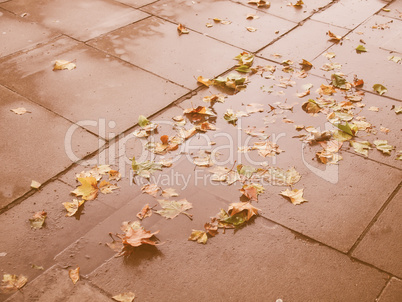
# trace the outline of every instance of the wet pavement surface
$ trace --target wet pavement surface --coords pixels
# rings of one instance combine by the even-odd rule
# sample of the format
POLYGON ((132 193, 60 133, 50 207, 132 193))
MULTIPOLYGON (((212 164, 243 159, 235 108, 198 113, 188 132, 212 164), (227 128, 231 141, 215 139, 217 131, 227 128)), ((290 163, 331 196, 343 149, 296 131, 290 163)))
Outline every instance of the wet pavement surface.
POLYGON ((0 96, 2 180, 0 187, 0 272, 2 279, 0 301, 110 301, 118 294, 133 292, 137 301, 402 301, 401 228, 402 196, 402 144, 400 139, 402 110, 402 2, 379 0, 304 0, 302 5, 292 5, 286 0, 273 0, 268 6, 264 1, 102 0, 48 1, 0 0, 0 96), (119 244, 115 233, 122 234, 122 222, 140 221, 137 215, 147 203, 154 210, 152 215, 141 220, 142 228, 157 233, 160 244, 135 246, 131 255, 119 257, 107 244, 119 244), (98 190, 96 198, 88 198, 70 218, 63 203, 82 199, 71 193, 80 185, 76 175, 99 166, 107 171, 88 190, 102 189, 110 168, 121 173, 121 180, 109 180, 119 187, 108 195, 98 190), (206 230, 204 225, 222 209, 240 219, 233 211, 240 204, 258 208, 258 214, 234 229, 221 228, 215 237, 208 232, 206 245, 188 239, 193 230, 206 230), (161 199, 177 200, 186 199, 193 207, 171 220, 157 214, 161 199), (147 160, 172 163, 153 172, 148 178, 137 175, 132 166, 133 157, 139 164, 147 160), (255 54, 249 71, 236 72, 238 54, 255 54), (281 194, 286 190, 302 190, 306 201, 296 205, 281 194), (140 137, 144 126, 139 120, 140 114, 159 127, 147 137, 140 137), (40 210, 48 213, 42 228, 33 228, 29 220, 40 210), (65 60, 76 65, 72 70, 53 70, 56 60, 65 60), (27 277, 27 283, 6 282, 7 274, 27 277), (155 196, 141 192, 146 184, 157 184, 155 196), (259 196, 243 195, 240 190, 250 184, 259 196), (236 176, 232 183, 215 180, 220 166, 222 177, 236 176), (75 285, 68 274, 79 266, 80 279, 75 285), (174 188, 178 196, 162 197, 162 190, 174 188), (197 80, 199 76, 216 81, 208 87, 197 80), (183 113, 197 107, 208 114, 183 113), (183 24, 189 33, 178 33, 178 25, 183 24), (374 91, 377 84, 383 85, 387 91, 374 91), (32 180, 41 183, 39 188, 30 187, 32 180), (312 66, 300 65, 306 59, 312 66))

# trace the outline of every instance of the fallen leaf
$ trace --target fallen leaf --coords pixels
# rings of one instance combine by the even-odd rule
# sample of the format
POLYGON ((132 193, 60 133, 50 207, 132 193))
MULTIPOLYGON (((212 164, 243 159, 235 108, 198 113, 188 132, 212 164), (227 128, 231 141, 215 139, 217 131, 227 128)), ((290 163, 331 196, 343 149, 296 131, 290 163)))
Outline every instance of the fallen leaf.
POLYGON ((69 272, 69 276, 73 283, 74 284, 75 284, 79 281, 80 277, 79 273, 80 267, 75 268, 77 269, 70 269, 69 272))
POLYGON ((248 3, 249 4, 257 5, 257 7, 262 7, 269 8, 270 6, 270 2, 263 0, 249 0, 248 3))
POLYGON ((402 160, 402 151, 398 151, 395 159, 398 160, 402 160))
POLYGON ((226 96, 222 94, 217 94, 215 95, 214 95, 203 97, 203 101, 208 103, 212 103, 217 102, 224 103, 225 101, 226 96))
POLYGON ((280 195, 281 195, 290 199, 291 202, 295 205, 297 205, 307 201, 307 200, 303 198, 303 193, 304 189, 299 189, 301 190, 296 189, 292 190, 286 189, 285 191, 281 191, 280 195))
POLYGON ((296 7, 300 7, 305 3, 301 0, 299 0, 294 4, 290 3, 291 6, 296 7))
POLYGON ((402 58, 397 56, 392 56, 394 55, 388 57, 389 62, 390 61, 394 61, 392 62, 398 63, 402 61, 402 58))
POLYGON ((367 48, 366 50, 365 46, 361 45, 358 45, 356 48, 356 52, 360 53, 363 52, 367 52, 367 48))
POLYGON ((244 88, 247 80, 247 78, 240 75, 234 73, 230 73, 229 75, 216 78, 214 81, 214 85, 226 87, 238 91, 244 88))
POLYGON ((119 302, 130 302, 134 301, 135 297, 135 294, 131 292, 126 292, 128 293, 124 293, 113 296, 112 299, 119 302))
POLYGON ((199 106, 195 108, 188 108, 183 111, 184 114, 197 114, 211 116, 216 116, 216 114, 210 108, 202 106, 199 106))
POLYGON ((298 97, 301 98, 306 96, 310 94, 310 90, 305 90, 304 92, 298 93, 297 94, 298 97))
POLYGON ((179 214, 183 214, 187 216, 188 218, 192 219, 192 215, 185 212, 185 211, 191 209, 193 205, 186 200, 187 199, 183 199, 176 201, 173 200, 171 201, 163 199, 162 200, 158 200, 158 201, 162 208, 162 210, 160 210, 156 211, 156 213, 166 218, 167 219, 172 219, 179 215, 179 214))
POLYGON ((79 178, 77 179, 81 184, 81 185, 71 192, 77 196, 82 196, 83 201, 84 200, 93 200, 97 197, 98 193, 97 181, 95 177, 90 176, 90 177, 79 178))
POLYGON ((41 184, 38 182, 34 180, 32 180, 31 183, 31 188, 38 189, 40 188, 41 184))
POLYGON ((355 141, 351 140, 350 143, 350 145, 354 148, 355 152, 356 152, 365 156, 368 156, 368 152, 370 148, 371 144, 367 141, 355 141))
POLYGON ((44 270, 44 267, 43 266, 39 266, 34 264, 31 264, 31 268, 39 270, 44 270))
POLYGON ((43 225, 47 216, 47 213, 44 211, 39 211, 34 214, 32 218, 29 219, 31 227, 31 228, 35 229, 39 229, 42 228, 43 225))
POLYGON ((381 95, 382 95, 387 92, 387 88, 384 86, 380 84, 374 84, 373 87, 374 91, 375 91, 381 95))
POLYGON ((253 206, 248 202, 241 202, 239 203, 232 203, 229 207, 228 212, 230 216, 229 220, 233 222, 233 217, 238 216, 238 214, 243 213, 245 214, 244 219, 245 217, 245 222, 249 221, 252 217, 257 215, 259 214, 258 212, 259 210, 253 206))
POLYGON ((388 134, 390 131, 390 129, 385 127, 380 126, 380 131, 386 134, 388 134))
POLYGON ((219 232, 218 231, 218 226, 216 225, 214 225, 210 223, 205 223, 204 226, 205 229, 207 234, 211 236, 211 237, 215 237, 219 232))
POLYGON ((110 170, 109 172, 108 170, 109 180, 109 181, 113 180, 118 181, 121 179, 121 173, 117 172, 119 171, 114 170, 110 170))
POLYGON ((257 30, 257 29, 253 27, 246 27, 247 31, 252 32, 258 31, 257 30))
POLYGON ((22 115, 26 113, 32 113, 26 110, 26 108, 22 107, 21 107, 15 109, 11 109, 11 111, 19 115, 22 115))
POLYGON ((337 69, 339 69, 337 70, 341 69, 342 65, 338 63, 325 63, 320 69, 324 70, 325 71, 329 71, 337 69))
POLYGON ((214 80, 213 80, 206 78, 202 77, 204 76, 200 76, 197 78, 197 82, 198 82, 208 87, 214 84, 214 80))
POLYGON ((252 14, 247 14, 246 19, 258 19, 259 17, 259 16, 252 14))
POLYGON ((249 105, 248 103, 246 109, 247 113, 251 113, 264 112, 264 105, 259 103, 250 103, 249 105))
POLYGON ((377 150, 381 151, 385 154, 386 154, 390 155, 392 150, 396 148, 395 147, 391 145, 388 144, 387 140, 377 140, 373 141, 374 145, 375 145, 377 150))
POLYGON ((335 87, 345 90, 347 90, 351 88, 351 84, 347 82, 347 80, 341 76, 337 74, 333 74, 331 75, 332 85, 335 87))
POLYGON ((26 276, 20 275, 19 276, 15 275, 8 274, 4 274, 3 276, 2 283, 0 289, 1 292, 6 294, 17 290, 22 288, 27 282, 28 280, 26 276))
POLYGON ((150 217, 152 214, 152 210, 149 206, 149 204, 146 204, 142 209, 136 216, 141 220, 147 217, 150 217))
POLYGON ((224 115, 224 119, 229 123, 236 125, 238 118, 237 116, 232 109, 227 109, 227 110, 224 115))
POLYGON ((331 59, 336 57, 336 54, 332 52, 327 52, 322 55, 324 56, 328 59, 331 59))
POLYGON ((368 108, 369 111, 378 112, 379 112, 379 107, 372 106, 368 108))
POLYGON ((104 180, 102 180, 99 185, 99 190, 104 194, 110 194, 114 192, 112 191, 120 188, 116 185, 104 180))
POLYGON ((212 124, 208 122, 204 122, 195 126, 196 130, 203 132, 205 132, 209 130, 216 130, 216 129, 215 125, 212 124))
POLYGON ((189 34, 189 32, 185 27, 183 24, 179 24, 177 28, 177 29, 179 33, 179 35, 184 34, 189 34))
POLYGON ((65 215, 70 217, 72 216, 77 212, 80 206, 84 204, 85 200, 81 200, 73 199, 73 201, 71 202, 66 202, 62 203, 65 208, 66 209, 68 213, 65 215))
POLYGON ((329 39, 335 42, 337 42, 341 41, 342 37, 333 33, 330 31, 329 32, 328 30, 327 35, 331 38, 329 39))
POLYGON ((313 67, 312 63, 311 63, 308 61, 304 59, 303 58, 301 63, 298 63, 301 65, 304 70, 309 70, 313 67))
POLYGON ((135 175, 138 175, 145 178, 150 178, 151 175, 157 170, 162 170, 162 165, 163 164, 147 160, 147 161, 142 162, 137 162, 133 156, 132 163, 132 168, 133 170, 135 175))
POLYGON ((160 188, 155 184, 145 184, 141 189, 142 193, 146 193, 154 197, 156 197, 158 192, 160 188))
POLYGON ((162 191, 162 195, 164 198, 175 197, 179 196, 178 192, 177 194, 174 188, 168 188, 163 190, 162 191))
POLYGON ((195 241, 196 241, 201 244, 206 244, 207 242, 208 237, 206 232, 201 230, 195 230, 193 229, 191 234, 188 240, 195 241))
POLYGON ((398 114, 402 113, 402 106, 396 106, 394 109, 395 113, 398 114))
POLYGON ((241 189, 239 189, 242 194, 247 198, 252 201, 258 201, 258 195, 263 193, 265 190, 263 186, 259 184, 253 183, 249 184, 245 184, 241 189))
POLYGON ((198 166, 203 167, 208 167, 213 165, 213 163, 209 154, 204 151, 206 150, 200 150, 196 156, 194 156, 193 163, 198 166))
POLYGON ((68 70, 72 70, 76 68, 76 64, 72 62, 64 60, 56 60, 54 64, 53 70, 62 70, 66 69, 68 70))
POLYGON ((320 88, 317 91, 318 94, 323 95, 331 95, 335 93, 336 91, 332 85, 327 85, 321 84, 320 88))
POLYGON ((255 142, 252 148, 252 150, 258 150, 258 154, 263 157, 272 156, 276 156, 274 155, 279 154, 284 151, 280 149, 278 145, 274 143, 267 140, 268 141, 256 142, 255 142))
POLYGON ((258 172, 259 177, 263 178, 266 181, 273 185, 280 186, 291 186, 298 182, 301 178, 301 175, 297 172, 295 168, 293 167, 287 170, 281 169, 283 168, 271 167, 266 167, 262 170, 258 172))
POLYGON ((321 107, 317 104, 315 100, 311 99, 308 100, 308 101, 302 104, 302 108, 305 112, 310 114, 313 115, 319 113, 321 111, 321 107))

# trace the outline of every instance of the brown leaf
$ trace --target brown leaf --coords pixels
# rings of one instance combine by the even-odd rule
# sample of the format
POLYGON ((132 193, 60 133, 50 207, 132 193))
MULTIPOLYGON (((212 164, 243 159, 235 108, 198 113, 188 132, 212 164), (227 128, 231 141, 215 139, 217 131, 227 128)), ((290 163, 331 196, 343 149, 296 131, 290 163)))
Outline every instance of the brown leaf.
POLYGON ((72 70, 76 68, 76 64, 70 61, 62 60, 56 60, 54 64, 53 71, 58 70, 62 70, 66 69, 68 70, 72 70))
POLYGON ((156 197, 158 192, 160 188, 155 184, 145 184, 141 189, 142 193, 146 193, 154 197, 156 197))
POLYGON ((342 37, 335 34, 330 31, 328 31, 327 34, 329 36, 331 41, 336 42, 337 42, 341 41, 342 37))
POLYGON ((214 84, 214 80, 213 80, 199 76, 197 79, 198 82, 208 87, 209 87, 209 86, 214 84))
POLYGON ((141 220, 147 217, 150 217, 152 214, 152 210, 149 206, 149 204, 146 204, 142 209, 136 216, 141 220))
POLYGON ((236 215, 238 213, 245 211, 247 215, 246 217, 246 221, 250 220, 254 215, 258 215, 258 209, 254 207, 248 202, 242 202, 238 203, 232 203, 229 208, 228 211, 229 215, 232 216, 236 215))
POLYGON ((69 272, 69 276, 73 283, 74 284, 75 284, 79 281, 80 277, 79 273, 80 267, 75 268, 77 269, 70 269, 69 272))
POLYGON ((183 24, 179 24, 177 28, 177 29, 179 33, 179 35, 184 34, 189 34, 189 32, 183 24))
POLYGON ((4 274, 3 276, 2 283, 0 288, 0 292, 5 293, 9 293, 17 290, 22 288, 27 282, 28 279, 24 276, 22 275, 16 276, 18 275, 4 274))
POLYGON ((214 225, 210 223, 205 223, 204 227, 207 232, 207 234, 208 234, 212 237, 216 236, 219 232, 218 231, 218 226, 216 225, 214 225))
POLYGON ((131 292, 126 292, 128 293, 124 293, 117 295, 113 296, 112 299, 119 302, 130 302, 134 301, 135 297, 135 294, 131 292))

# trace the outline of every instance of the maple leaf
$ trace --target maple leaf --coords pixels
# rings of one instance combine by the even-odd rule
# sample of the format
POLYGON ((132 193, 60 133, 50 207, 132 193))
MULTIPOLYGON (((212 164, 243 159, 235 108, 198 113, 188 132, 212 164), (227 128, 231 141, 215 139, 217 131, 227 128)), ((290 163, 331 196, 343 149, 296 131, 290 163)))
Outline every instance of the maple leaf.
POLYGON ((237 171, 234 171, 227 168, 221 166, 217 166, 209 170, 209 172, 213 173, 210 180, 222 182, 226 182, 229 186, 230 185, 234 183, 239 180, 240 180, 240 177, 237 171))
POLYGON ((299 8, 297 7, 303 7, 301 6, 305 3, 301 0, 298 0, 295 4, 289 3, 290 7, 291 6, 299 8))
POLYGON ((157 163, 149 160, 142 162, 137 162, 133 156, 132 163, 132 167, 135 174, 145 178, 150 178, 151 175, 157 170, 162 170, 162 166, 161 163, 157 163))
POLYGON ((189 32, 183 24, 179 24, 177 28, 179 35, 184 34, 189 34, 189 32))
POLYGON ((191 234, 188 240, 195 241, 196 241, 201 244, 206 244, 207 242, 208 237, 206 232, 204 231, 199 230, 195 230, 193 229, 191 234))
POLYGON ((18 115, 22 115, 26 113, 30 113, 32 112, 25 110, 27 109, 23 107, 19 107, 19 108, 9 110, 11 111, 18 115))
POLYGON ((41 185, 42 184, 34 180, 32 180, 31 183, 31 188, 38 189, 40 188, 41 185))
POLYGON ((351 84, 346 81, 346 79, 341 76, 337 74, 332 74, 331 77, 332 81, 332 85, 335 87, 345 90, 347 90, 351 88, 351 84))
POLYGON ((240 164, 240 165, 237 166, 237 170, 240 175, 242 175, 247 178, 251 178, 251 176, 258 170, 252 166, 249 166, 240 164))
POLYGON ((252 148, 252 150, 258 150, 258 154, 263 157, 272 156, 276 156, 274 155, 279 154, 284 151, 280 149, 278 145, 272 142, 268 141, 265 141, 261 142, 255 142, 252 148))
POLYGON ((375 145, 377 150, 381 151, 385 154, 386 154, 390 155, 392 150, 396 148, 395 147, 391 145, 388 144, 387 140, 377 140, 373 141, 374 145, 375 145))
POLYGON ((209 154, 204 151, 206 150, 200 150, 197 156, 195 156, 193 161, 195 165, 203 167, 208 167, 213 165, 213 163, 209 154))
POLYGON ((72 216, 77 212, 80 206, 84 204, 85 200, 81 200, 73 199, 73 201, 71 202, 66 202, 62 203, 63 205, 66 209, 68 213, 65 215, 70 217, 72 216))
POLYGON ((341 124, 336 124, 337 127, 342 131, 352 136, 355 136, 357 132, 358 129, 352 125, 352 127, 347 121, 345 125, 341 124))
POLYGON ((81 184, 81 185, 71 192, 77 196, 82 196, 83 201, 84 200, 94 200, 97 196, 98 192, 97 181, 95 177, 91 176, 88 177, 78 178, 78 180, 81 184))
POLYGON ((179 196, 178 192, 177 194, 174 188, 168 188, 163 190, 162 191, 162 195, 164 198, 175 197, 179 196))
POLYGON ((313 67, 312 63, 304 59, 303 58, 301 63, 298 64, 301 65, 303 69, 307 71, 308 70, 309 70, 313 67))
POLYGON ((117 172, 119 171, 114 170, 110 170, 109 172, 108 170, 109 180, 109 181, 114 180, 119 181, 121 178, 121 173, 117 172))
POLYGON ((127 292, 125 293, 119 294, 112 297, 113 300, 120 302, 130 302, 134 301, 135 297, 135 294, 131 292, 127 292))
POLYGON ((53 71, 58 70, 62 70, 66 69, 68 70, 72 70, 76 68, 76 64, 70 61, 62 60, 56 60, 54 64, 53 71))
POLYGON ((333 33, 330 31, 328 31, 327 34, 329 36, 331 41, 338 43, 340 40, 341 42, 342 37, 333 33))
POLYGON ((290 199, 291 202, 295 205, 297 205, 307 201, 307 200, 302 197, 304 188, 299 190, 297 189, 292 190, 286 189, 285 191, 281 191, 280 195, 281 195, 290 199))
POLYGON ((313 115, 318 113, 321 111, 321 107, 319 106, 315 100, 311 99, 308 100, 308 101, 302 104, 302 108, 305 112, 310 114, 313 115))
POLYGON ((152 210, 149 206, 149 204, 146 204, 142 209, 136 216, 141 220, 147 217, 150 217, 152 214, 152 210))
POLYGON ((208 87, 209 87, 209 86, 214 84, 214 80, 213 80, 206 78, 202 77, 204 76, 200 76, 197 78, 197 82, 198 82, 208 87))
POLYGON ((320 88, 316 91, 321 95, 331 95, 335 93, 336 91, 333 87, 332 85, 327 85, 321 84, 320 88))
POLYGON ((218 226, 210 223, 205 223, 204 227, 208 235, 212 236, 210 237, 214 237, 219 233, 218 230, 218 226))
POLYGON ((368 152, 370 148, 371 144, 367 141, 352 141, 351 139, 350 144, 353 148, 354 148, 355 152, 359 153, 363 155, 368 156, 368 152))
POLYGON ((177 201, 172 201, 161 199, 163 200, 158 200, 158 201, 162 208, 162 210, 160 210, 156 211, 156 213, 166 218, 167 219, 172 219, 179 215, 179 214, 183 214, 185 215, 192 220, 192 215, 185 212, 185 211, 190 209, 192 208, 192 204, 187 201, 186 199, 182 199, 177 201))
POLYGON ((72 281, 74 285, 79 281, 80 277, 79 273, 80 267, 75 268, 77 269, 70 269, 69 272, 69 276, 72 281))
POLYGON ((374 91, 375 91, 381 95, 382 95, 387 92, 387 88, 384 86, 380 84, 374 84, 373 87, 374 91))
POLYGON ((116 185, 104 180, 103 179, 99 185, 99 188, 101 192, 101 193, 106 194, 110 194, 114 192, 112 191, 120 188, 116 185))
POLYGON ((242 224, 248 221, 254 216, 258 215, 258 209, 254 207, 248 202, 241 202, 239 203, 232 203, 229 207, 228 211, 229 217, 223 220, 224 222, 229 223, 235 226, 241 225, 242 224))
POLYGON ((3 276, 2 283, 0 287, 0 292, 5 293, 9 293, 17 290, 22 288, 27 282, 28 280, 25 276, 21 275, 17 276, 18 275, 4 274, 3 276))
POLYGON ((291 186, 298 182, 301 178, 301 175, 297 172, 295 168, 293 167, 287 170, 281 169, 283 168, 271 167, 267 167, 263 170, 258 172, 258 175, 273 185, 284 186, 291 186))
POLYGON ((142 193, 146 193, 154 197, 156 197, 158 192, 160 188, 155 184, 145 184, 141 189, 142 193))
POLYGON ((42 228, 43 225, 47 216, 47 213, 44 211, 39 211, 34 214, 32 218, 29 219, 31 226, 31 228, 38 229, 42 228))
POLYGON ((243 52, 234 58, 234 59, 238 60, 239 65, 244 65, 250 67, 252 66, 254 59, 254 55, 247 52, 243 52))
POLYGON ((263 193, 265 191, 264 187, 259 184, 252 183, 250 184, 246 184, 240 189, 239 189, 242 194, 246 197, 252 201, 258 201, 258 195, 263 193))
POLYGON ((251 113, 264 112, 264 105, 259 103, 250 103, 249 105, 248 103, 246 109, 247 113, 251 113))
POLYGON ((203 132, 205 132, 209 130, 216 130, 216 129, 215 125, 212 124, 208 122, 204 122, 195 126, 196 130, 203 132))
POLYGON ((207 96, 203 97, 203 101, 208 103, 212 103, 217 102, 224 103, 227 96, 226 96, 222 94, 213 94, 215 95, 207 96))
POLYGON ((230 73, 229 75, 221 77, 216 78, 214 81, 214 85, 227 87, 231 89, 233 89, 237 91, 242 89, 245 88, 245 83, 246 85, 247 78, 234 73, 230 73))

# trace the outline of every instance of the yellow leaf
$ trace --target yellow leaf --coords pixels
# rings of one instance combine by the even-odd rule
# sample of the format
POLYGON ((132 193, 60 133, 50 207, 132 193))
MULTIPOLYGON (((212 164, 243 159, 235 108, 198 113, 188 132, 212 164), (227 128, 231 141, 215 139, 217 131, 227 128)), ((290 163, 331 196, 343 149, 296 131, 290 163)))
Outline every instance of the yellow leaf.
POLYGON ((113 193, 113 190, 115 190, 119 188, 117 185, 109 183, 108 181, 102 180, 100 184, 99 183, 99 188, 102 194, 108 194, 113 193))
POLYGON ((246 27, 246 28, 249 32, 253 32, 257 31, 257 29, 253 27, 246 27))
POLYGON ((82 196, 82 199, 87 200, 94 200, 97 196, 98 192, 97 181, 95 177, 91 176, 88 177, 78 178, 78 180, 81 184, 81 185, 71 192, 77 196, 82 196))
POLYGON ((64 202, 63 205, 66 209, 68 213, 65 215, 70 217, 72 216, 76 213, 81 205, 84 204, 85 200, 79 200, 75 199, 71 202, 64 202))
POLYGON ((2 284, 0 288, 0 292, 5 293, 9 293, 13 291, 17 290, 21 288, 27 283, 27 279, 25 276, 21 275, 20 276, 8 274, 3 274, 2 284))
POLYGON ((281 192, 280 195, 281 195, 290 199, 291 202, 295 205, 301 204, 302 202, 306 202, 307 200, 302 197, 304 188, 299 190, 297 189, 292 190, 286 189, 286 190, 281 192))
POLYGON ((53 70, 62 70, 66 69, 68 70, 72 70, 76 68, 76 64, 72 62, 64 60, 56 60, 54 64, 53 70))
POLYGON ((27 108, 21 107, 15 109, 11 109, 11 111, 19 115, 22 115, 26 113, 31 113, 25 109, 27 108))
POLYGON ((40 189, 38 188, 42 185, 40 183, 34 180, 33 179, 30 186, 35 189, 40 189))
POLYGON ((135 294, 131 292, 126 292, 128 293, 125 293, 113 296, 112 299, 119 302, 130 302, 134 301, 135 297, 135 294))
POLYGON ((177 29, 179 33, 179 35, 184 34, 189 34, 189 32, 185 27, 183 24, 179 24, 177 28, 177 29))
POLYGON ((199 76, 197 79, 198 82, 205 85, 205 86, 210 87, 208 86, 213 85, 214 81, 210 79, 202 77, 203 76, 199 76))
POLYGON ((188 240, 195 241, 196 241, 201 244, 206 244, 208 237, 205 231, 197 230, 192 230, 192 232, 188 240))

